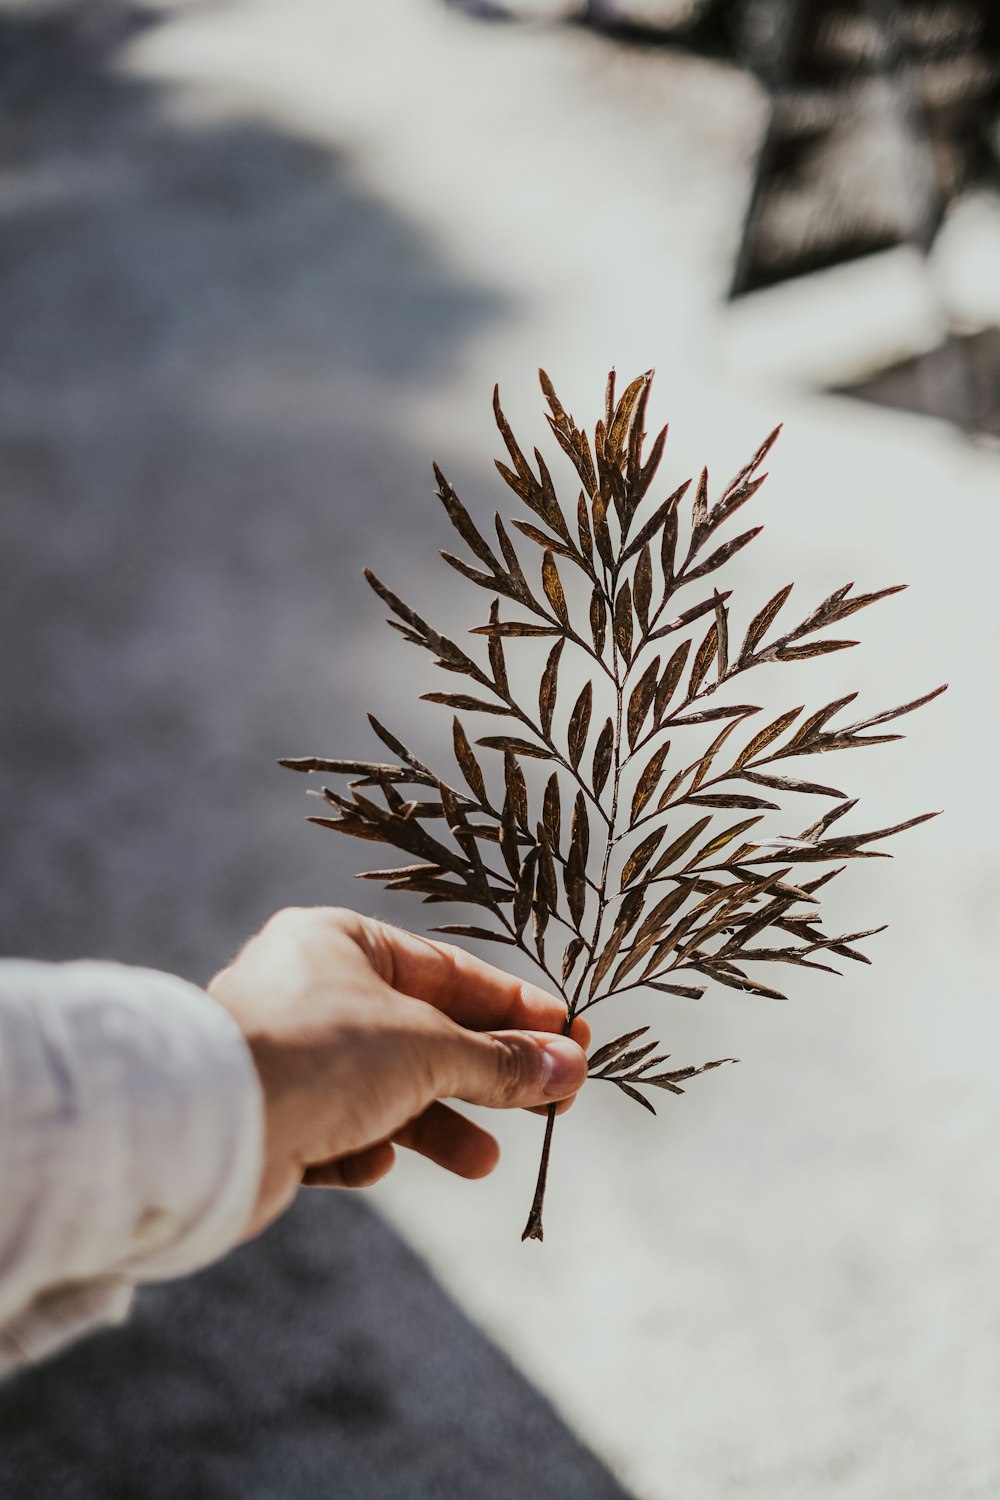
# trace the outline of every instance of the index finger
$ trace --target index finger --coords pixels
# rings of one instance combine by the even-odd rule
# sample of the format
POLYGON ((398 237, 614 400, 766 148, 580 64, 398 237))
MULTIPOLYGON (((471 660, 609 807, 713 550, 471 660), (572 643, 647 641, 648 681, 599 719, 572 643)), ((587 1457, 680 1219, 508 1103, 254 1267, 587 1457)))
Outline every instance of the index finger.
POLYGON ((433 1005, 457 1023, 476 1030, 511 1029, 558 1032, 565 1026, 566 1008, 564 1001, 539 987, 506 972, 449 943, 438 942, 374 920, 362 919, 362 930, 357 935, 380 976, 396 990, 433 1005))

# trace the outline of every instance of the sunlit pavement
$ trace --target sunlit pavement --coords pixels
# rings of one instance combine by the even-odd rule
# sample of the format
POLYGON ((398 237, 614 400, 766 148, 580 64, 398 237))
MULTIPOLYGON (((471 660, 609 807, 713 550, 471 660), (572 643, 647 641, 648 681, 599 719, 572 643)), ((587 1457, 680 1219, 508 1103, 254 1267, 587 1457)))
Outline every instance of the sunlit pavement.
MULTIPOLYGON (((748 614, 792 577, 804 608, 845 581, 912 588, 858 621, 864 649, 777 671, 762 703, 822 702, 856 688, 872 713, 950 679, 951 693, 910 723, 908 743, 842 759, 834 780, 858 793, 872 827, 936 806, 946 814, 839 881, 830 924, 842 930, 888 920, 869 967, 838 979, 791 974, 789 1005, 725 993, 657 1003, 656 1028, 679 1062, 732 1053, 742 1061, 662 1103, 658 1122, 594 1085, 557 1131, 544 1246, 519 1244, 539 1146, 539 1121, 502 1120, 503 1162, 493 1178, 469 1188, 408 1160, 372 1198, 446 1287, 639 1500, 987 1500, 1000 1488, 1000 1318, 996 954, 997 510, 1000 458, 946 425, 822 393, 929 343, 936 309, 906 254, 727 313, 723 303, 764 111, 750 78, 699 57, 633 53, 566 28, 485 26, 427 1, 259 3, 174 5, 112 60, 121 127, 110 148, 58 134, 29 174, 9 164, 0 189, 8 272, 5 443, 19 479, 13 525, 58 517, 51 578, 78 580, 87 630, 53 626, 44 587, 9 611, 14 640, 32 639, 19 672, 49 685, 17 745, 22 782, 44 770, 52 798, 25 802, 6 837, 22 878, 9 912, 39 951, 76 952, 95 929, 108 952, 206 973, 275 902, 358 901, 417 926, 426 913, 350 883, 366 852, 301 825, 303 784, 268 769, 276 754, 368 752, 364 707, 443 757, 448 721, 415 700, 432 675, 389 631, 357 575, 366 561, 416 604, 443 615, 445 525, 427 480, 435 456, 476 514, 506 501, 493 471, 489 392, 499 378, 515 429, 545 440, 534 369, 544 363, 577 416, 596 415, 606 369, 658 369, 653 417, 672 422, 666 469, 673 483, 704 462, 724 481, 778 419, 786 424, 758 505, 767 529, 735 574, 748 614), (60 731, 89 721, 80 678, 109 689, 109 718, 59 754, 60 731), (41 919, 57 868, 59 936, 41 919), (123 509, 111 533, 94 522, 116 494, 123 509), (101 587, 113 601, 103 625, 85 601, 101 587)), ((988 209, 948 245, 950 278, 986 318, 995 269, 988 209)), ((649 1001, 596 1020, 599 1038, 647 1017, 649 1001)))

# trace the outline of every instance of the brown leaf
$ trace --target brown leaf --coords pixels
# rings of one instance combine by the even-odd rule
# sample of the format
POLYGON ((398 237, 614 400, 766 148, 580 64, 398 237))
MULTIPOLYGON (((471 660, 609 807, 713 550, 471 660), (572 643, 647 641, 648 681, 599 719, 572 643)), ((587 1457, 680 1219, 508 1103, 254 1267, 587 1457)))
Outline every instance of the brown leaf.
POLYGON ((684 868, 690 868, 701 863, 702 860, 711 856, 718 852, 734 839, 747 830, 761 821, 761 815, 742 821, 715 835, 703 846, 696 853, 684 868))
POLYGON ((661 842, 666 831, 665 827, 661 827, 643 839, 636 849, 626 862, 622 872, 620 888, 625 889, 647 865, 661 842))
POLYGON ((550 912, 556 913, 558 908, 558 893, 559 889, 554 860, 544 825, 539 825, 537 832, 538 842, 538 865, 537 888, 538 894, 550 912))
MULTIPOLYGON (((509 686, 506 669, 503 643, 499 636, 494 634, 489 638, 488 647, 490 665, 496 687, 500 694, 505 697, 509 695, 509 686)), ((492 604, 490 614, 490 622, 493 627, 499 626, 499 601, 495 599, 492 604)))
POLYGON ((510 714, 511 710, 506 704, 491 702, 468 695, 437 692, 420 694, 422 700, 469 712, 478 712, 502 716, 510 714))
POLYGON ((610 569, 614 564, 614 554, 606 517, 606 503, 600 491, 595 491, 592 500, 592 514, 594 538, 598 553, 605 566, 610 569))
POLYGON ((511 524, 526 537, 534 542, 544 550, 550 550, 575 561, 579 561, 578 555, 571 546, 560 539, 550 535, 531 523, 513 517, 511 524))
POLYGON ((451 935, 455 935, 479 940, 496 942, 508 945, 514 945, 516 940, 508 934, 495 931, 477 926, 464 924, 444 924, 432 927, 430 931, 451 935))
POLYGON ((507 567, 510 579, 514 585, 518 598, 530 598, 530 592, 514 546, 504 527, 503 521, 499 513, 495 513, 494 518, 495 529, 503 557, 507 567))
POLYGON ((631 806, 631 823, 635 823, 639 815, 650 799, 659 783, 663 768, 670 750, 670 741, 666 741, 656 751, 647 763, 637 783, 631 806))
POLYGON ((656 1115, 656 1110, 652 1103, 648 1100, 630 1084, 620 1079, 610 1080, 615 1083, 618 1088, 631 1099, 642 1106, 649 1112, 656 1115))
POLYGON ((644 389, 648 385, 652 372, 647 372, 630 383, 620 399, 613 421, 610 426, 606 444, 606 453, 610 462, 615 462, 619 460, 637 403, 644 389))
POLYGON ((585 867, 589 856, 589 819, 584 792, 580 791, 576 795, 571 823, 570 837, 572 846, 579 848, 583 864, 585 867))
POLYGON ((566 640, 560 638, 550 651, 540 684, 539 693, 539 713, 542 733, 545 739, 550 739, 553 718, 556 702, 559 663, 566 640))
MULTIPOLYGON (((665 424, 656 437, 649 451, 648 458, 637 474, 631 479, 633 499, 636 505, 642 500, 648 491, 661 462, 668 434, 668 426, 665 424)), ((641 448, 641 434, 637 449, 641 448)), ((633 427, 633 439, 637 430, 633 427)), ((630 476, 632 471, 630 459, 630 476)))
POLYGON ((753 475, 781 433, 783 424, 779 423, 768 435, 750 460, 731 480, 725 492, 725 496, 731 495, 753 475))
POLYGON ((728 614, 721 595, 716 591, 714 596, 715 602, 717 643, 715 655, 717 676, 717 683, 721 685, 726 675, 728 668, 729 637, 728 632, 728 614))
POLYGON ((643 1026, 616 1038, 600 1047, 588 1060, 588 1071, 592 1073, 600 1069, 620 1056, 636 1039, 649 1031, 649 1026, 643 1026))
POLYGON ((544 555, 542 565, 542 578, 544 591, 554 612, 561 623, 565 626, 569 619, 568 610, 562 585, 552 553, 548 550, 544 555))
POLYGON ((590 609, 590 622, 595 651, 598 658, 602 657, 605 643, 607 618, 606 605, 603 593, 596 585, 592 593, 590 609))
POLYGON ((871 593, 857 596, 853 599, 845 599, 837 603, 831 611, 831 621, 843 619, 863 608, 906 589, 907 585, 896 585, 871 593))
POLYGON ((708 473, 707 468, 703 468, 700 475, 692 508, 692 552, 697 550, 697 538, 704 527, 707 519, 708 507, 708 473))
POLYGON ((574 813, 573 824, 574 834, 571 839, 565 870, 565 886, 567 902, 572 920, 575 926, 579 927, 585 912, 587 890, 584 848, 579 838, 575 836, 578 821, 574 813))
POLYGON ((535 876, 538 858, 538 849, 533 845, 529 850, 517 879, 512 912, 515 928, 520 937, 529 918, 534 894, 535 876))
MULTIPOLYGON (((645 436, 645 419, 654 371, 650 370, 646 374, 635 408, 629 430, 627 466, 627 477, 630 488, 635 489, 640 482, 642 470, 641 458, 642 446, 645 436)), ((633 501, 633 505, 642 497, 636 496, 633 501)))
POLYGON ((628 1080, 635 1077, 635 1071, 641 1071, 641 1066, 655 1066, 666 1060, 670 1056, 650 1057, 660 1044, 654 1040, 627 1051, 605 1068, 599 1076, 618 1082, 623 1079, 628 1080))
POLYGON ((481 737, 475 742, 480 746, 513 753, 520 757, 546 760, 553 758, 553 753, 547 748, 526 740, 506 735, 481 737))
POLYGON ((660 900, 643 921, 636 934, 636 946, 640 947, 648 940, 657 941, 662 936, 666 923, 689 897, 692 889, 692 882, 681 880, 675 888, 660 900))
POLYGON ((633 616, 630 583, 626 580, 619 591, 615 601, 614 620, 615 637, 619 650, 626 661, 630 659, 633 629, 633 616))
POLYGON ((570 717, 567 735, 568 750, 570 763, 575 770, 579 767, 585 748, 591 719, 593 695, 593 683, 588 681, 579 694, 570 717))
POLYGON ((495 385, 493 396, 493 406, 496 423, 518 475, 522 480, 535 484, 535 478, 516 441, 500 405, 499 388, 495 385))
POLYGON ((366 880, 390 881, 417 875, 440 875, 444 872, 439 865, 423 863, 394 868, 358 872, 354 878, 366 880))
POLYGON ((691 640, 686 640, 679 645, 670 658, 659 683, 654 698, 653 717, 655 723, 659 723, 680 681, 691 646, 691 640))
POLYGON ((620 949, 627 931, 626 926, 619 920, 616 924, 608 940, 602 950, 592 971, 588 994, 589 998, 592 998, 611 967, 620 949))
MULTIPOLYGON (((659 505, 653 515, 640 529, 624 551, 622 557, 623 563, 628 561, 657 535, 672 516, 676 519, 676 513, 680 502, 686 493, 691 483, 690 478, 681 485, 664 501, 659 505)), ((664 575, 669 578, 672 570, 667 568, 664 575)), ((674 540, 676 542, 676 525, 674 540)))
MULTIPOLYGON (((679 997, 695 999, 700 999, 705 993, 705 986, 689 986, 673 984, 660 981, 651 980, 647 982, 650 988, 679 997)), ((650 1078, 645 1081, 655 1084, 659 1083, 656 1078, 650 1078)))
POLYGON ((464 777, 480 805, 486 810, 489 806, 489 799, 482 771, 475 757, 458 716, 453 718, 453 736, 455 756, 464 777))
MULTIPOLYGON (((716 606, 716 600, 715 595, 683 611, 676 617, 651 633, 648 638, 650 642, 681 629, 714 610, 716 606)), ((721 595, 722 600, 726 600, 730 597, 731 591, 724 591, 721 595)))
POLYGON ((666 722, 678 727, 683 726, 696 725, 725 718, 743 718, 760 711, 759 706, 746 704, 716 706, 715 707, 680 716, 671 716, 666 722))
POLYGON ((755 479, 749 480, 729 491, 711 508, 705 530, 706 538, 720 528, 732 515, 755 495, 767 477, 765 473, 755 479))
POLYGON ((697 765, 697 768, 688 792, 696 792, 703 783, 717 755, 730 736, 740 726, 740 718, 732 718, 717 735, 697 765))
POLYGON ((599 735, 593 759, 593 787, 595 796, 599 797, 607 780, 611 768, 614 742, 614 726, 612 720, 609 716, 599 735))
POLYGON ((738 972, 734 973, 706 960, 693 963, 691 966, 705 973, 724 986, 771 999, 786 1000, 787 996, 781 992, 757 982, 738 972))
POLYGON ((561 829, 561 804, 559 782, 557 773, 553 771, 547 783, 543 799, 543 821, 552 849, 559 850, 561 829))
POLYGON ((630 750, 634 749, 642 726, 653 703, 657 688, 660 659, 658 655, 647 665, 630 696, 627 711, 627 736, 630 750))
POLYGON ((830 702, 807 718, 799 728, 789 742, 789 748, 802 744, 810 740, 838 711, 856 698, 858 693, 853 692, 830 702))
POLYGON ((436 462, 433 467, 438 487, 437 492, 454 527, 473 553, 494 573, 500 572, 500 567, 498 561, 491 549, 474 524, 468 512, 445 477, 436 462))
POLYGON ((633 598, 636 615, 644 632, 648 629, 653 580, 652 566, 648 544, 640 552, 633 578, 633 598))
POLYGON ((420 774, 421 779, 428 785, 436 785, 437 779, 429 769, 413 755, 398 738, 389 731, 373 714, 369 713, 367 717, 374 732, 390 750, 420 774))
POLYGON ((506 791, 517 823, 523 828, 528 828, 528 809, 526 785, 517 757, 512 748, 505 748, 504 769, 506 791))
POLYGON ((794 661, 830 653, 855 646, 861 643, 855 640, 824 640, 798 645, 791 645, 778 648, 775 659, 782 661, 794 661))
POLYGON ((947 689, 948 684, 943 684, 930 692, 899 707, 879 713, 869 718, 848 726, 842 733, 853 734, 861 730, 870 728, 888 722, 911 712, 935 699, 947 689))
POLYGON ((659 856, 651 872, 651 878, 656 878, 675 865, 712 821, 710 815, 705 815, 697 820, 690 828, 676 838, 659 856))
POLYGON ((577 521, 578 533, 581 551, 589 566, 590 573, 593 577, 593 536, 591 530, 588 510, 585 494, 581 491, 578 496, 577 511, 577 521))
POLYGON ((704 794, 700 795, 688 795, 684 800, 689 804, 722 808, 733 808, 777 810, 779 805, 754 796, 735 794, 704 794))
POLYGON ((548 637, 560 635, 559 628, 552 626, 542 626, 531 623, 510 621, 506 622, 492 621, 488 625, 471 628, 469 634, 483 635, 493 638, 532 637, 548 637))
POLYGON ((820 795, 826 795, 840 799, 846 796, 842 791, 820 784, 777 775, 767 775, 752 771, 742 771, 743 779, 780 791, 792 791, 820 795))
POLYGON ((750 622, 740 651, 740 660, 744 661, 750 656, 771 625, 792 591, 793 585, 789 584, 777 592, 750 622))
POLYGON ((757 733, 748 743, 733 762, 733 771, 739 771, 758 754, 786 731, 802 711, 801 706, 783 713, 757 733))
POLYGON ((689 582, 705 576, 721 567, 765 529, 762 525, 758 525, 722 545, 703 562, 689 572, 684 573, 685 582, 689 582))
POLYGON ((835 842, 842 854, 876 840, 885 838, 919 825, 940 815, 939 810, 922 814, 899 823, 870 833, 842 837, 835 842))
POLYGON ((563 954, 560 973, 561 981, 565 986, 568 980, 577 960, 585 946, 583 938, 577 935, 568 942, 563 954))
POLYGON ((413 781, 430 784, 434 777, 414 774, 405 768, 392 765, 356 760, 305 757, 294 759, 281 758, 277 763, 282 767, 304 773, 322 772, 332 774, 363 775, 367 777, 390 776, 396 781, 405 782, 413 781))
POLYGON ((473 567, 464 561, 443 549, 439 555, 457 572, 480 587, 496 589, 506 596, 517 601, 522 600, 523 592, 503 573, 487 573, 473 567))

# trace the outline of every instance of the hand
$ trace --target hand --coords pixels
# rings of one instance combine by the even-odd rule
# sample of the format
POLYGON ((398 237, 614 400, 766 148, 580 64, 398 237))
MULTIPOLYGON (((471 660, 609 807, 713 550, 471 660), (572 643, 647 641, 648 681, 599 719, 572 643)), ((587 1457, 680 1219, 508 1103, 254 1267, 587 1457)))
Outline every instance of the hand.
POLYGON ((586 1077, 589 1029, 583 1020, 574 1021, 571 1038, 563 1035, 564 1003, 449 944, 431 941, 340 908, 287 909, 276 914, 207 988, 241 1026, 259 1072, 265 1103, 265 1159, 260 1190, 246 1235, 258 1233, 288 1206, 299 1185, 361 1187, 377 1181, 393 1167, 396 1144, 408 1147, 463 1177, 481 1178, 495 1167, 500 1150, 493 1136, 440 1101, 446 1097, 494 1107, 567 1108, 586 1077))

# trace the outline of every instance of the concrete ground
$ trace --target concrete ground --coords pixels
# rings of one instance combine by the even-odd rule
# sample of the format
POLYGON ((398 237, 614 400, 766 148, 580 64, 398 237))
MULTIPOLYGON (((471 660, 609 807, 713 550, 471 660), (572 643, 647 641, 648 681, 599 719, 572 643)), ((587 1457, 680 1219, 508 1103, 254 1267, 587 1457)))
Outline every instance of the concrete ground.
MULTIPOLYGON (((387 631, 359 575, 365 562, 440 617, 444 531, 427 479, 437 456, 475 512, 499 503, 488 395, 499 377, 514 425, 544 438, 533 369, 544 362, 578 415, 596 413, 605 370, 659 367, 654 414, 671 421, 670 477, 706 462, 727 476, 778 418, 787 423, 760 506, 768 527, 736 578, 749 611, 792 577, 805 604, 847 580, 913 588, 863 622, 864 649, 807 665, 794 687, 819 702, 856 687, 872 712, 950 677, 952 692, 912 724, 910 740, 836 767, 877 825, 942 804, 947 815, 898 844, 896 862, 862 866, 832 901, 834 926, 890 920, 870 970, 793 984, 791 1005, 714 994, 656 1017, 678 1061, 735 1052, 742 1060, 649 1117, 593 1087, 558 1130, 544 1246, 518 1244, 539 1142, 537 1120, 503 1120, 504 1161, 494 1178, 469 1188, 408 1160, 367 1202, 311 1197, 264 1240, 198 1280, 146 1296, 137 1322, 13 1386, 0 1399, 0 1491, 6 1496, 492 1496, 632 1494, 642 1500, 993 1500, 1000 1488, 1000 1296, 994 1265, 1000 1218, 995 828, 997 453, 942 424, 821 393, 930 342, 935 314, 918 267, 903 255, 725 314, 722 302, 765 108, 751 79, 701 57, 635 53, 563 28, 486 26, 426 0, 66 5, 0 5, 0 384, 2 743, 2 951, 61 958, 89 951, 205 977, 282 902, 356 901, 418 926, 426 914, 350 881, 365 851, 303 824, 303 783, 272 768, 284 753, 368 753, 367 707, 441 757, 448 726, 415 701, 423 665, 387 631)), ((992 260, 987 236, 950 246, 947 283, 987 316, 992 260)), ((600 1020, 602 1036, 644 1010, 600 1020)))

